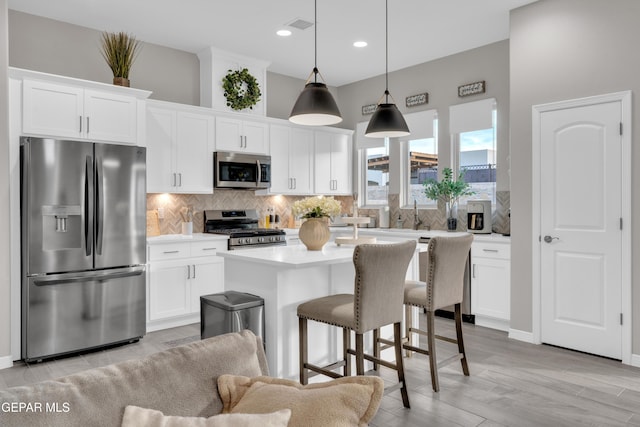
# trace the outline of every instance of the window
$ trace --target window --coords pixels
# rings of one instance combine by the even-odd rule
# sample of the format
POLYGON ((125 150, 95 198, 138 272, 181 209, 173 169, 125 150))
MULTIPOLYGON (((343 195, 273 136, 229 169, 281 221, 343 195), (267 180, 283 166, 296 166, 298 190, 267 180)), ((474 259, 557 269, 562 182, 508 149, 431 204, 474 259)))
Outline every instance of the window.
POLYGON ((450 116, 451 134, 453 143, 454 163, 456 169, 465 173, 465 181, 469 183, 475 194, 461 199, 461 204, 466 204, 466 200, 475 198, 490 199, 494 205, 496 201, 496 109, 493 98, 450 107, 450 116))
POLYGON ((365 184, 366 190, 363 202, 364 205, 388 205, 389 175, 389 147, 388 138, 385 138, 383 147, 365 148, 366 170, 366 180, 365 184))
POLYGON ((423 207, 437 207, 437 202, 427 198, 424 193, 424 182, 429 179, 437 179, 438 167, 438 153, 437 124, 437 110, 428 110, 404 115, 411 133, 403 142, 402 155, 404 164, 402 171, 404 178, 402 182, 403 205, 412 207, 415 202, 423 207))

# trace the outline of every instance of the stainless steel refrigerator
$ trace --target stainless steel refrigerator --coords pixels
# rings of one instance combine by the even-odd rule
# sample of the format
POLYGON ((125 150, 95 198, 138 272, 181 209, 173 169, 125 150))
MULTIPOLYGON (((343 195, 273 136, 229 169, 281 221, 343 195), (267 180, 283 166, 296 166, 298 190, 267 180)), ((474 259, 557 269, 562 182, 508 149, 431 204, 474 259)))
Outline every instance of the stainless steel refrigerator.
POLYGON ((22 344, 22 357, 27 361, 40 360, 47 357, 139 339, 146 333, 145 318, 146 303, 145 284, 146 242, 146 151, 143 147, 26 137, 21 137, 22 344))

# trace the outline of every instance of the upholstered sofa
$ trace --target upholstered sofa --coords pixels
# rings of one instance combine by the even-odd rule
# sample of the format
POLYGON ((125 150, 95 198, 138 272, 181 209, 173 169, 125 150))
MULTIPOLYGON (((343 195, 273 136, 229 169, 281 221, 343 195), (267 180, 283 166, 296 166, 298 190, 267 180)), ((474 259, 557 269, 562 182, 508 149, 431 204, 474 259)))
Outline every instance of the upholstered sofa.
POLYGON ((321 384, 314 384, 304 387, 293 381, 268 377, 268 369, 261 340, 247 330, 242 332, 222 335, 159 352, 144 358, 128 361, 30 385, 0 390, 0 426, 5 427, 81 427, 106 426, 110 427, 166 425, 177 426, 246 426, 250 425, 271 426, 292 426, 364 426, 371 420, 377 411, 383 391, 383 381, 376 377, 348 377, 321 384))

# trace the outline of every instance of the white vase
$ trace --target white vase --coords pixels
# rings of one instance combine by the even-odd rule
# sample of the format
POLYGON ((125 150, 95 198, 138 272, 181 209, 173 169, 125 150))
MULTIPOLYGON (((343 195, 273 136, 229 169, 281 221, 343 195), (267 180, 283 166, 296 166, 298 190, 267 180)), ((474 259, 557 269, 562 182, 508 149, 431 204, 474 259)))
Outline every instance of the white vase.
POLYGON ((302 242, 307 248, 309 250, 322 250, 323 246, 329 241, 330 235, 327 218, 308 218, 302 224, 299 231, 299 237, 302 242))

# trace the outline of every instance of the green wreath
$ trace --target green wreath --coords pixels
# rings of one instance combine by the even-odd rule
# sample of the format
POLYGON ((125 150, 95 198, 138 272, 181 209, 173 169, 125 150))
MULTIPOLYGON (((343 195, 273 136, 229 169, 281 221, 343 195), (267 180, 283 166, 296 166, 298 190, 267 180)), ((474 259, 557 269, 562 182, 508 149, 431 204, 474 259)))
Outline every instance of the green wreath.
POLYGON ((250 74, 247 68, 234 71, 228 69, 228 73, 222 80, 226 105, 235 110, 240 110, 253 107, 260 100, 261 92, 256 78, 250 74))

